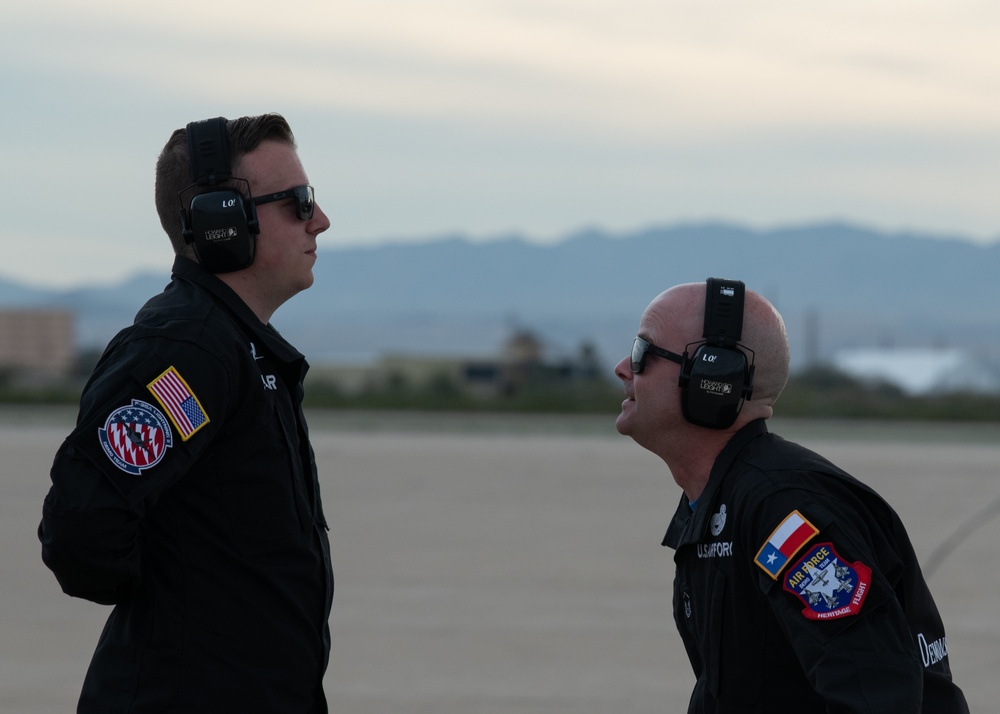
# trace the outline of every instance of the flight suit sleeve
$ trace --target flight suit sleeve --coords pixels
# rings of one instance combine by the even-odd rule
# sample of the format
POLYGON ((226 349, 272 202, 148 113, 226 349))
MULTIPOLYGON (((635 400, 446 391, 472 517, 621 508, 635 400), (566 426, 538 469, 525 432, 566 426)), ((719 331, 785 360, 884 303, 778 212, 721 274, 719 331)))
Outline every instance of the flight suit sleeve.
POLYGON ((125 601, 141 586, 142 541, 141 524, 148 509, 154 508, 161 495, 190 470, 224 424, 232 393, 229 371, 216 357, 190 343, 159 339, 135 340, 116 347, 102 359, 83 393, 76 427, 57 451, 50 473, 52 485, 44 501, 38 535, 42 545, 42 558, 66 593, 107 605, 125 601))
POLYGON ((823 698, 828 713, 873 714, 877 713, 914 714, 921 712, 922 684, 921 662, 907 620, 894 591, 904 566, 875 525, 863 522, 863 516, 829 509, 810 496, 795 491, 775 495, 755 517, 747 545, 760 586, 784 636, 788 639, 813 689, 823 698))

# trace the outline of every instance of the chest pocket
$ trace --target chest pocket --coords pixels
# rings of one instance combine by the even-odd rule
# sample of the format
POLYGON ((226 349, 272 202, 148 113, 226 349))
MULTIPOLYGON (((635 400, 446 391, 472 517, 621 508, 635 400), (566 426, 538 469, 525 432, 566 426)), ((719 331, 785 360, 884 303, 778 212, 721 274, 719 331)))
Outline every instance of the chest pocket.
POLYGON ((224 469, 220 476, 222 497, 227 514, 234 546, 241 555, 248 558, 277 555, 298 545, 305 526, 304 518, 306 509, 303 468, 296 439, 285 423, 279 401, 281 392, 271 392, 266 400, 270 407, 261 410, 259 422, 238 442, 243 450, 231 468, 224 469))

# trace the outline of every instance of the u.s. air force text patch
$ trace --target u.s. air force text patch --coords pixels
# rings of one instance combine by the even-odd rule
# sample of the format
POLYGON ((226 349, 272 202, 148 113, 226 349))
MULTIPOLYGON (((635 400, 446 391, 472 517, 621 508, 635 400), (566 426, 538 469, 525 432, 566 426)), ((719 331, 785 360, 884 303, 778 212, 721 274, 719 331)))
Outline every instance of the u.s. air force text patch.
POLYGON ((800 598, 806 606, 801 613, 807 618, 814 620, 829 620, 854 615, 860 611, 871 584, 871 568, 859 562, 848 563, 835 551, 832 543, 817 543, 797 563, 784 573, 783 588, 800 598))
POLYGON ((98 429, 99 441, 105 453, 117 468, 132 475, 139 475, 142 471, 153 467, 162 460, 166 452, 172 445, 172 435, 169 423, 164 415, 156 408, 150 404, 134 398, 130 405, 120 407, 114 410, 108 417, 103 428, 98 429))

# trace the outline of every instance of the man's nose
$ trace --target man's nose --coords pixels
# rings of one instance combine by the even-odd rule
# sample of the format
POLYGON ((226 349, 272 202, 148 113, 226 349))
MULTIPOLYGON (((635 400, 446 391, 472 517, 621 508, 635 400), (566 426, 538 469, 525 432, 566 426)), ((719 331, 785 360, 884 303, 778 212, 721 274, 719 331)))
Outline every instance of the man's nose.
POLYGON ((631 365, 630 358, 626 357, 621 360, 614 368, 614 374, 623 381, 627 381, 632 379, 631 365))
POLYGON ((331 222, 328 217, 317 202, 314 207, 313 217, 310 220, 310 230, 316 234, 322 233, 331 227, 331 222))

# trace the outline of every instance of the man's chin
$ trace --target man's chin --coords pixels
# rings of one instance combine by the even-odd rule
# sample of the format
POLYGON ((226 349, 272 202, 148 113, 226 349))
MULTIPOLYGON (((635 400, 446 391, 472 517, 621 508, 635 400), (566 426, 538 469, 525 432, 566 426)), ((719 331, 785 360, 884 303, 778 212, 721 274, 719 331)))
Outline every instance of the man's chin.
POLYGON ((618 432, 623 435, 628 436, 630 431, 628 421, 623 409, 623 411, 617 416, 615 425, 618 432))

